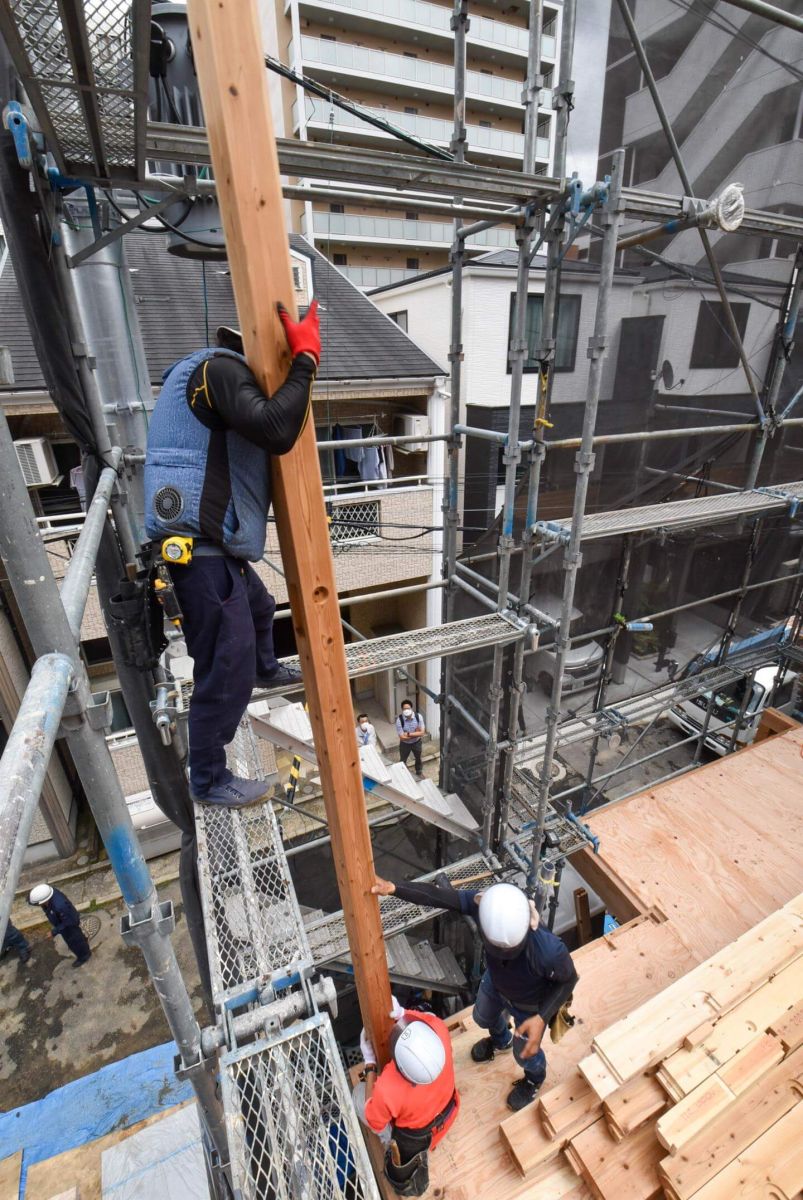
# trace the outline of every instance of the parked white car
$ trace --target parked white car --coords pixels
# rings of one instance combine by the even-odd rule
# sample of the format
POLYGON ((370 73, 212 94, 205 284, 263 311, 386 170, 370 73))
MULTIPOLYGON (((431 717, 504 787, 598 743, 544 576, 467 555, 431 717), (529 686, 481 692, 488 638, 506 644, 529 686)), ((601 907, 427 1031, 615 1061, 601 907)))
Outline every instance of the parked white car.
MULTIPOLYGON (((758 729, 763 711, 767 707, 778 671, 777 664, 769 663, 757 669, 752 680, 747 676, 739 680, 726 689, 715 693, 705 746, 719 756, 724 756, 730 748, 737 719, 744 703, 746 687, 752 688, 744 712, 744 717, 736 737, 735 749, 751 744, 758 729)), ((688 734, 699 733, 702 729, 711 695, 709 691, 672 707, 668 717, 674 725, 688 734)), ((787 713, 791 713, 793 690, 798 674, 790 669, 785 672, 773 698, 773 707, 787 713)))

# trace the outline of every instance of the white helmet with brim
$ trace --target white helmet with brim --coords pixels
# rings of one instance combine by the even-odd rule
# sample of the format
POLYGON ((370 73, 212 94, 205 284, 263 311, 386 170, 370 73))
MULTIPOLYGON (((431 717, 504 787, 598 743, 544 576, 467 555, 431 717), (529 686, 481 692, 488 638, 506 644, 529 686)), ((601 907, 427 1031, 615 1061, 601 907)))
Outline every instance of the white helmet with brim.
POLYGON ((29 903, 32 905, 41 905, 49 901, 53 895, 53 888, 47 884, 38 884, 33 887, 29 894, 29 903))
POLYGON ((531 910, 529 901, 523 891, 510 883, 497 883, 482 894, 479 905, 478 922, 483 941, 489 953, 498 958, 508 959, 516 957, 524 949, 531 926, 531 910))
POLYGON ((410 1082, 416 1085, 427 1085, 433 1083, 439 1077, 445 1066, 446 1054, 443 1043, 431 1026, 422 1020, 411 1018, 406 1018, 399 1021, 391 1032, 389 1045, 395 1064, 402 1075, 410 1082))

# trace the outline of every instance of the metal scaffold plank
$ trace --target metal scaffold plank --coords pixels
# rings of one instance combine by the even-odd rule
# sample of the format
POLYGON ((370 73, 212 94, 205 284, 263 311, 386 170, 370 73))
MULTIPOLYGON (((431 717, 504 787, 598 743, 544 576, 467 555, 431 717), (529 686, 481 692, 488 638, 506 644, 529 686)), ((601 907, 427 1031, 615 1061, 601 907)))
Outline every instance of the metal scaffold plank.
POLYGON ((379 1193, 373 1175, 329 1017, 319 1013, 281 1033, 221 1057, 221 1078, 232 1156, 232 1171, 236 1194, 244 1200, 334 1200, 357 1197, 379 1200, 379 1193))
MULTIPOLYGON (((531 627, 509 614, 489 613, 481 616, 453 622, 436 627, 429 627, 347 644, 345 648, 348 673, 353 678, 444 656, 460 654, 470 650, 514 642, 529 633, 531 627)), ((299 657, 289 656, 279 661, 295 670, 299 670, 299 657)), ((278 693, 287 693, 289 689, 285 685, 272 690, 278 693)), ((269 690, 260 689, 258 695, 270 694, 269 690)))
MULTIPOLYGON (((467 199, 494 201, 502 205, 522 204, 536 198, 548 203, 563 194, 563 180, 501 168, 491 168, 342 144, 332 145, 278 138, 279 161, 283 173, 298 178, 345 182, 439 196, 455 194, 467 199)), ((201 128, 151 123, 147 130, 148 153, 150 158, 206 165, 210 162, 205 129, 201 128)), ((622 192, 625 212, 628 216, 665 221, 683 218, 683 197, 643 191, 634 187, 623 187, 622 192)), ((746 233, 768 233, 800 239, 803 235, 803 220, 799 216, 747 209, 739 231, 746 233)))
POLYGON ((97 0, 93 4, 69 0, 0 0, 0 29, 40 125, 60 169, 68 175, 102 181, 131 182, 142 178, 145 170, 145 121, 148 99, 149 1, 141 0, 123 6, 115 0, 97 0))
MULTIPOLYGON (((582 532, 583 542, 636 532, 654 530, 676 530, 730 521, 739 517, 785 511, 803 499, 803 481, 776 484, 772 488, 752 491, 741 491, 590 514, 585 517, 582 532)), ((568 534, 571 528, 571 521, 567 519, 549 522, 547 528, 551 531, 568 534)))
MULTIPOLYGON (((335 960, 346 960, 348 956, 348 944, 341 912, 335 912, 307 924, 307 934, 315 963, 319 966, 335 960)), ((443 910, 420 906, 400 900, 397 896, 382 896, 380 900, 380 912, 385 939, 392 939, 404 931, 429 921, 443 910)), ((437 876, 444 875, 455 888, 468 887, 480 889, 494 881, 493 871, 483 855, 478 853, 436 871, 418 877, 417 882, 430 881, 437 876)))

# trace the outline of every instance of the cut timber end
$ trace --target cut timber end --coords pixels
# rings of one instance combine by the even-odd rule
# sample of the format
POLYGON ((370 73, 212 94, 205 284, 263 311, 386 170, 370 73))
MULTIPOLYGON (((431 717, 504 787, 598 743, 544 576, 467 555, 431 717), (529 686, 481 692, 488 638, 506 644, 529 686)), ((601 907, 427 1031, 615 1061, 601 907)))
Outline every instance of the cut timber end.
MULTIPOLYGON (((333 855, 363 1020, 382 1061, 386 1059, 389 1028, 390 988, 377 899, 369 893, 375 872, 352 720, 353 712, 313 420, 308 420, 292 451, 273 460, 275 511, 279 540, 318 755, 333 855)), ((276 310, 281 301, 293 317, 296 310, 277 154, 262 49, 262 39, 255 0, 189 0, 188 13, 233 286, 249 365, 266 393, 272 395, 284 380, 288 364, 287 344, 276 310)))
POLYGON ((631 1134, 649 1120, 658 1116, 665 1110, 669 1102, 667 1095, 656 1078, 649 1075, 642 1075, 634 1078, 617 1091, 608 1096, 603 1105, 609 1130, 618 1142, 631 1134))

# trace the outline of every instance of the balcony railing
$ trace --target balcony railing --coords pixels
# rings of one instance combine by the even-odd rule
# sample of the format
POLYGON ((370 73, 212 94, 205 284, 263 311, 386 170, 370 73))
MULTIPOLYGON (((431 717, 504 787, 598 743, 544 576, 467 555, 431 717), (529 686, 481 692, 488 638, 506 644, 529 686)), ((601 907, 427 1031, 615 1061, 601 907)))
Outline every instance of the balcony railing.
MULTIPOLYGON (((428 244, 448 246, 454 239, 453 224, 449 222, 367 216, 313 211, 313 229, 316 236, 346 238, 358 241, 364 239, 387 242, 401 242, 412 247, 428 244)), ((502 227, 496 227, 485 231, 469 240, 469 247, 484 246, 494 248, 515 246, 515 240, 512 230, 502 227)))
MULTIPOLYGON (((421 139, 435 144, 448 145, 451 139, 453 128, 452 122, 444 119, 409 114, 388 109, 366 107, 366 111, 421 139)), ((509 154, 521 159, 523 152, 523 136, 517 132, 469 124, 467 128, 469 150, 483 150, 493 153, 509 154)), ((352 128, 369 135, 387 136, 352 113, 337 109, 316 120, 312 102, 308 102, 313 115, 308 114, 306 121, 330 128, 330 121, 337 128, 352 128)), ((548 163, 550 154, 550 137, 539 137, 537 143, 537 159, 548 163)), ((293 125, 297 128, 297 103, 293 104, 293 125)))
POLYGON ((420 274, 418 270, 390 267, 344 266, 338 268, 355 286, 368 289, 400 282, 420 274))
MULTIPOLYGON (((440 89, 454 93, 453 68, 421 58, 409 57, 371 48, 306 36, 301 37, 303 64, 310 66, 319 65, 352 72, 362 75, 377 76, 395 81, 440 89)), ((523 82, 469 69, 466 73, 466 87, 469 98, 493 100, 520 106, 523 82)))
MULTIPOLYGON (((330 7, 345 8, 404 27, 418 26, 452 38, 451 24, 452 9, 420 0, 314 0, 314 3, 330 7)), ((489 18, 472 16, 468 37, 469 41, 519 52, 526 55, 528 47, 528 29, 489 18)), ((544 38, 553 44, 552 52, 545 48, 544 53, 554 57, 554 39, 544 38)))

